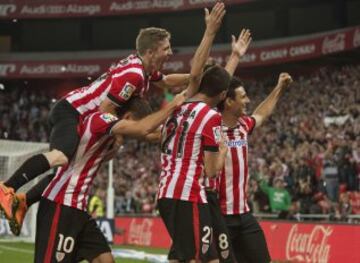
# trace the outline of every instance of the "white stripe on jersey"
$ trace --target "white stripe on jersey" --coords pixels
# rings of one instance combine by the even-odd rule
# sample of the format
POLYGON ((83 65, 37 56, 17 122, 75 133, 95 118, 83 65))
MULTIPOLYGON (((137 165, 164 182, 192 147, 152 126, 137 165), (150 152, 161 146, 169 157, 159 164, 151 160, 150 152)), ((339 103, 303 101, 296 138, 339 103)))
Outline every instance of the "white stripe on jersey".
POLYGON ((112 78, 113 79, 117 78, 129 73, 133 73, 138 74, 144 81, 144 74, 142 69, 138 68, 131 68, 127 69, 119 73, 113 75, 112 78))
MULTIPOLYGON (((238 162, 239 160, 239 164, 240 178, 238 186, 234 186, 234 187, 238 187, 240 201, 239 204, 240 213, 243 213, 244 211, 244 201, 243 201, 245 196, 244 195, 243 189, 244 183, 244 173, 245 175, 244 163, 243 146, 241 147, 236 147, 238 162)), ((240 141, 242 139, 239 132, 238 131, 235 135, 235 139, 240 141)), ((243 137, 244 137, 245 140, 245 134, 243 137)))

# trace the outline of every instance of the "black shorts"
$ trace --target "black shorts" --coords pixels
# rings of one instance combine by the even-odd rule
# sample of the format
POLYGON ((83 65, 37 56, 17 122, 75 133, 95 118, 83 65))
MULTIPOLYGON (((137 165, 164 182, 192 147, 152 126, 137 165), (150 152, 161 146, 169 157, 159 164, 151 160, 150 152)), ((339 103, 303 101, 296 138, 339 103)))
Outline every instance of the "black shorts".
POLYGON ((233 248, 234 253, 237 261, 247 263, 266 263, 271 261, 267 245, 264 234, 259 224, 253 215, 249 212, 241 215, 229 215, 225 216, 225 219, 230 236, 233 248))
POLYGON ((217 193, 210 191, 206 191, 211 217, 213 230, 213 234, 212 259, 214 253, 220 262, 235 262, 229 234, 224 217, 222 215, 217 193))
POLYGON ((169 252, 168 259, 171 260, 188 261, 192 259, 196 259, 205 260, 209 258, 210 248, 212 241, 212 231, 210 215, 208 204, 200 204, 187 201, 163 198, 158 201, 159 212, 172 240, 172 245, 169 252))
POLYGON ((79 262, 84 259, 90 262, 95 258, 104 253, 112 252, 103 234, 97 225, 95 220, 91 216, 85 212, 77 209, 58 204, 42 197, 37 215, 37 222, 35 246, 35 263, 68 263, 79 262))
POLYGON ((64 99, 57 102, 50 112, 49 117, 49 125, 51 130, 50 137, 50 150, 56 149, 60 151, 66 155, 69 160, 73 157, 79 143, 80 138, 78 132, 78 125, 80 118, 80 114, 72 106, 69 102, 64 99))

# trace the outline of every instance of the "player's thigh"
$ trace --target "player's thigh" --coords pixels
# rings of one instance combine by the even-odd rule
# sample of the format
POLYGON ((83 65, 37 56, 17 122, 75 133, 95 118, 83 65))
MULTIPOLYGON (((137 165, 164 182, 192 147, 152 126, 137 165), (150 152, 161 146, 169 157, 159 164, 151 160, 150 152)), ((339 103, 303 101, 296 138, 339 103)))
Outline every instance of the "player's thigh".
POLYGON ((50 148, 51 150, 55 149, 60 151, 65 154, 68 159, 71 159, 77 148, 80 138, 78 132, 79 115, 73 107, 65 100, 61 100, 58 104, 55 105, 50 114, 49 121, 51 129, 50 138, 50 148))
POLYGON ((234 248, 235 252, 238 249, 237 255, 241 258, 245 259, 245 262, 254 263, 266 263, 271 261, 265 237, 263 231, 261 227, 255 218, 251 213, 246 213, 248 214, 242 215, 242 219, 241 232, 234 241, 234 247, 235 243, 238 248, 234 248))
POLYGON ((103 233, 102 233, 95 220, 88 215, 87 221, 84 227, 78 237, 78 242, 76 259, 79 261, 85 259, 92 263, 95 259, 103 261, 94 261, 96 262, 100 262, 104 263, 113 262, 114 260, 111 253, 111 250, 103 233))
MULTIPOLYGON (((213 230, 213 245, 212 250, 216 250, 217 258, 219 258, 220 262, 234 262, 232 248, 228 230, 226 224, 225 220, 221 212, 221 210, 216 193, 207 192, 207 197, 212 224, 213 230)), ((210 259, 216 258, 212 255, 210 259)), ((214 252, 210 253, 213 254, 214 252)))
POLYGON ((112 252, 107 252, 105 253, 104 253, 95 258, 90 262, 92 263, 115 263, 114 259, 111 253, 112 252))
POLYGON ((37 225, 35 247, 35 263, 50 262, 59 262, 66 263, 74 262, 75 260, 78 234, 80 233, 85 219, 82 213, 82 211, 61 205, 43 198, 41 199, 37 217, 37 225))

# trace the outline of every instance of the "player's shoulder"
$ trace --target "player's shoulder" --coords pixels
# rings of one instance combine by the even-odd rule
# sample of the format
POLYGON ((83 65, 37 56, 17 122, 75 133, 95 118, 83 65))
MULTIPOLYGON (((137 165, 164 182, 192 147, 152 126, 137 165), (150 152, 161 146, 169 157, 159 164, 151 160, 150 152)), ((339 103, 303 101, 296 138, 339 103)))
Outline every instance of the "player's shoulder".
POLYGON ((256 121, 254 117, 248 115, 245 115, 241 116, 238 120, 239 124, 243 127, 248 131, 252 130, 256 123, 256 121))
POLYGON ((102 123, 107 124, 115 122, 119 120, 119 118, 113 114, 109 113, 103 113, 98 111, 88 115, 85 120, 85 122, 96 123, 102 123))
POLYGON ((137 55, 133 54, 132 54, 127 57, 119 61, 109 69, 112 75, 122 76, 121 75, 125 73, 123 72, 135 73, 142 77, 143 78, 145 78, 145 75, 142 61, 137 55))

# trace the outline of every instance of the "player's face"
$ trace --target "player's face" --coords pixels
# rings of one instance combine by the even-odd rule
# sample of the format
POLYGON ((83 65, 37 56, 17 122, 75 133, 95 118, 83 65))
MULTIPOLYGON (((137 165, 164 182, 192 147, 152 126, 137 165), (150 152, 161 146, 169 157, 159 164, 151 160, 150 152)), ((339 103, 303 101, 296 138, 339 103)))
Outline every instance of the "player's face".
POLYGON ((235 90, 235 98, 232 108, 233 113, 237 115, 237 117, 239 117, 246 114, 246 107, 250 100, 247 95, 245 89, 241 86, 236 89, 235 90))
POLYGON ((154 50, 153 51, 152 58, 152 62, 153 70, 158 71, 156 70, 161 70, 165 61, 167 61, 172 54, 173 54, 172 51, 169 38, 167 38, 159 42, 157 48, 154 50))

